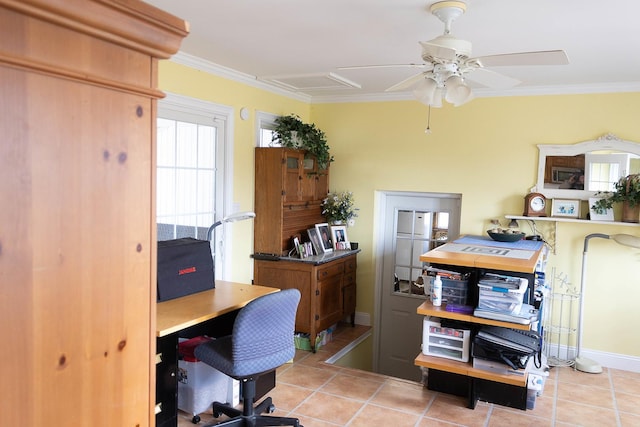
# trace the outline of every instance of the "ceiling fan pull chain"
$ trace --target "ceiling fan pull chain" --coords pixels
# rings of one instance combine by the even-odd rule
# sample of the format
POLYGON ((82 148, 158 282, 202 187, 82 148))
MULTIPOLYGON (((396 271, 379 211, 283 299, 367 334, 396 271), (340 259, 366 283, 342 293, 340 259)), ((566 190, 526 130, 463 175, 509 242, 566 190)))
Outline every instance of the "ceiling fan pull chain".
POLYGON ((429 105, 428 108, 428 121, 427 126, 425 130, 425 134, 431 134, 430 123, 431 105, 429 105))

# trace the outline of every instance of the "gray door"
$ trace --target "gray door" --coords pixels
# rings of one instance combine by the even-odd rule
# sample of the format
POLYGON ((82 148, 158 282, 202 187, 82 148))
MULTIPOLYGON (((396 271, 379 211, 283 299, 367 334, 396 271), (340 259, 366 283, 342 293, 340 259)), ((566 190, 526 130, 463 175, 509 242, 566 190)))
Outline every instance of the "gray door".
POLYGON ((429 296, 429 287, 423 283, 422 276, 425 265, 419 259, 420 255, 457 237, 459 233, 461 196, 457 194, 423 193, 401 193, 387 192, 380 193, 378 241, 378 258, 382 264, 377 270, 376 284, 377 288, 374 369, 381 373, 411 380, 420 380, 421 376, 420 369, 414 365, 414 359, 421 350, 423 316, 419 316, 416 312, 417 307, 429 296))

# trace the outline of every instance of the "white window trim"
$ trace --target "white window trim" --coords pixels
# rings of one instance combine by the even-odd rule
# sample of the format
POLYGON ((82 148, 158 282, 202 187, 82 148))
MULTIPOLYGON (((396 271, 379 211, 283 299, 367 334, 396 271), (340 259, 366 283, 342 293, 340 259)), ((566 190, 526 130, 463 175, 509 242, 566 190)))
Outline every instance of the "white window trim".
MULTIPOLYGON (((208 120, 212 123, 219 120, 223 122, 224 140, 219 145, 217 154, 224 164, 222 178, 216 180, 216 208, 215 219, 220 220, 234 212, 233 197, 233 189, 234 123, 234 107, 227 106, 172 93, 166 93, 166 97, 158 101, 158 118, 169 113, 173 116, 184 114, 187 121, 195 116, 200 116, 205 124, 208 120)), ((224 280, 230 280, 231 274, 231 257, 233 240, 232 229, 224 224, 216 229, 215 238, 215 269, 217 278, 224 280)))
POLYGON ((270 129, 275 128, 275 122, 279 115, 274 114, 260 111, 256 111, 256 121, 255 136, 256 146, 260 148, 261 136, 261 129, 265 128, 270 129))

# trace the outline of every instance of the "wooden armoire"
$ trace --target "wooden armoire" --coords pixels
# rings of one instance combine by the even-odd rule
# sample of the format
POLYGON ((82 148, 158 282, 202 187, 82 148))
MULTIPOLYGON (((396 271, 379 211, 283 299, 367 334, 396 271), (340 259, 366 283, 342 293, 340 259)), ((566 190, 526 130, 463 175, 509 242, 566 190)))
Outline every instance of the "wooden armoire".
POLYGON ((0 401, 0 426, 149 426, 155 423, 155 316, 156 294, 155 151, 156 102, 163 94, 156 89, 158 59, 171 57, 187 34, 187 23, 138 0, 0 0, 0 322, 4 344, 0 364, 3 392, 0 401))

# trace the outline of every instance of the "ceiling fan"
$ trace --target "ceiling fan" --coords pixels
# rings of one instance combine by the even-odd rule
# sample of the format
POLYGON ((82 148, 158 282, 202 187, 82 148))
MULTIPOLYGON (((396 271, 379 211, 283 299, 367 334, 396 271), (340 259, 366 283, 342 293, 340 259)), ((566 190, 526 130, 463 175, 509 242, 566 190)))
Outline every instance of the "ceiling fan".
POLYGON ((568 65, 568 58, 563 50, 540 51, 493 55, 471 58, 472 45, 469 41, 458 39, 451 34, 451 23, 466 11, 466 3, 462 1, 437 1, 430 6, 429 11, 444 23, 445 27, 443 34, 430 41, 421 42, 423 64, 380 65, 373 66, 341 67, 343 69, 408 66, 424 68, 425 70, 390 87, 385 91, 396 91, 408 89, 415 86, 413 93, 420 102, 433 107, 441 107, 443 98, 457 107, 471 100, 474 96, 470 87, 466 84, 466 80, 474 81, 484 86, 496 89, 505 89, 518 85, 521 81, 487 69, 486 67, 505 66, 558 65, 568 65))

